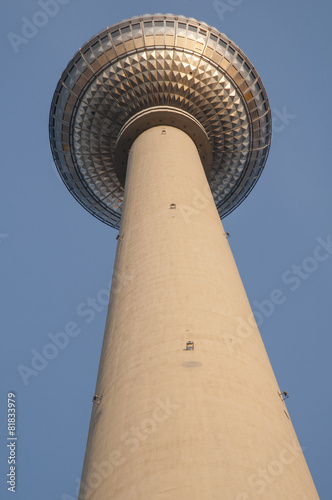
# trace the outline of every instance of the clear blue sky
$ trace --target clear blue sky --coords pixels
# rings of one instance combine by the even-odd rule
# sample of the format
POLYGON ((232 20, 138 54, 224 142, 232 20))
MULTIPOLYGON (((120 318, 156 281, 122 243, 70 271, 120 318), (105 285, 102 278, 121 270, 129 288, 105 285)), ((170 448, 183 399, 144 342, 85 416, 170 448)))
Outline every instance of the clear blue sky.
POLYGON ((48 138, 48 115, 52 96, 61 73, 78 48, 106 26, 137 14, 164 12, 187 15, 211 24, 231 38, 253 62, 261 76, 269 97, 274 119, 274 133, 271 151, 263 175, 247 200, 223 222, 231 234, 230 243, 253 309, 257 311, 275 289, 280 289, 285 299, 261 324, 260 329, 281 389, 290 392, 287 406, 318 490, 322 500, 331 500, 332 403, 331 399, 332 335, 331 273, 332 269, 331 174, 331 3, 302 0, 224 0, 219 15, 212 1, 184 0, 153 1, 59 0, 46 12, 42 1, 17 0, 1 4, 2 120, 2 163, 0 244, 1 266, 1 317, 0 468, 1 474, 0 497, 21 500, 73 500, 83 460, 106 314, 103 291, 111 279, 117 232, 95 219, 76 202, 59 179, 53 165, 48 138), (7 493, 6 405, 8 392, 15 392, 17 401, 17 494, 7 493), (19 365, 31 366, 34 349, 39 353, 50 341, 50 335, 72 327, 69 322, 76 323, 76 334, 62 350, 24 384, 18 370, 19 365), (80 313, 94 297, 99 310, 85 317, 80 313))

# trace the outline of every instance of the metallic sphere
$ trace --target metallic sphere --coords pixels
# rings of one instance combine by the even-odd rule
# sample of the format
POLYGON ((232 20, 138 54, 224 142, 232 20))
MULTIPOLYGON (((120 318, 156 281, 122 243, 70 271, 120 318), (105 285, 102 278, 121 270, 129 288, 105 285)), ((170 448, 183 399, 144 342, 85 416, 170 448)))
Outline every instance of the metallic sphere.
POLYGON ((133 141, 142 131, 155 125, 172 125, 186 131, 193 139, 200 154, 220 217, 224 217, 240 204, 257 182, 267 159, 271 138, 271 115, 266 91, 253 65, 238 47, 223 34, 205 24, 190 18, 179 16, 157 14, 131 18, 108 28, 94 37, 78 51, 63 73, 55 91, 50 112, 50 140, 54 159, 60 174, 70 192, 93 215, 112 227, 119 227, 123 197, 127 154, 133 141))

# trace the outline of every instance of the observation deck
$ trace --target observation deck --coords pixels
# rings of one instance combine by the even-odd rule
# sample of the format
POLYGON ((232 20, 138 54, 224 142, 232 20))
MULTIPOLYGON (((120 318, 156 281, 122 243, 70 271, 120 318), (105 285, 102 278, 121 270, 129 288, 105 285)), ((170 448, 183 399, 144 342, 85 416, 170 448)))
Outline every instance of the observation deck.
POLYGON ((49 127, 51 147, 55 163, 62 179, 73 196, 93 215, 114 228, 119 228, 124 189, 127 155, 134 140, 143 131, 156 125, 171 125, 187 132, 193 139, 199 152, 220 217, 225 217, 243 201, 255 185, 265 165, 271 141, 271 113, 266 92, 259 76, 251 62, 237 46, 223 34, 204 23, 181 16, 157 14, 134 17, 111 26, 97 34, 79 50, 65 69, 57 86, 51 106, 49 127))

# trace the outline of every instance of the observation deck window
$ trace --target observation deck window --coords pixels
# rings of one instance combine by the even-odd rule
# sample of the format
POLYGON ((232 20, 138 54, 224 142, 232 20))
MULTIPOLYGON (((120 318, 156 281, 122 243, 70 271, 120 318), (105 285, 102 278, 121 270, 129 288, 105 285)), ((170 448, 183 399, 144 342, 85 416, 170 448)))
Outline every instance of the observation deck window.
POLYGON ((109 40, 109 38, 108 33, 107 35, 100 39, 101 44, 103 45, 105 43, 106 45, 109 40))
POLYGON ((98 40, 91 46, 91 50, 95 50, 98 46, 99 49, 99 40, 98 40))
POLYGON ((132 25, 132 29, 133 37, 136 38, 142 37, 142 27, 140 23, 136 23, 132 25))

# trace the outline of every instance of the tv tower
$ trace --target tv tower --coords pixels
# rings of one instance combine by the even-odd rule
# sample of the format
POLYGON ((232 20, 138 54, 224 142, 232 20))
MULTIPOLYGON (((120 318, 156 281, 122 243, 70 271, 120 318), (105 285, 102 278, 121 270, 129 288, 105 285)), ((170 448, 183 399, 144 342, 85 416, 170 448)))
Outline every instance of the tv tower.
POLYGON ((283 400, 288 395, 279 388, 265 350, 220 220, 237 207, 255 186, 266 161, 271 141, 271 115, 267 95, 257 71, 241 50, 223 34, 201 22, 181 16, 157 14, 134 17, 103 30, 80 49, 65 69, 55 91, 50 114, 50 141, 55 162, 62 179, 73 196, 94 216, 119 231, 110 300, 79 495, 79 500, 246 500, 262 498, 270 500, 315 500, 318 496, 283 400))

